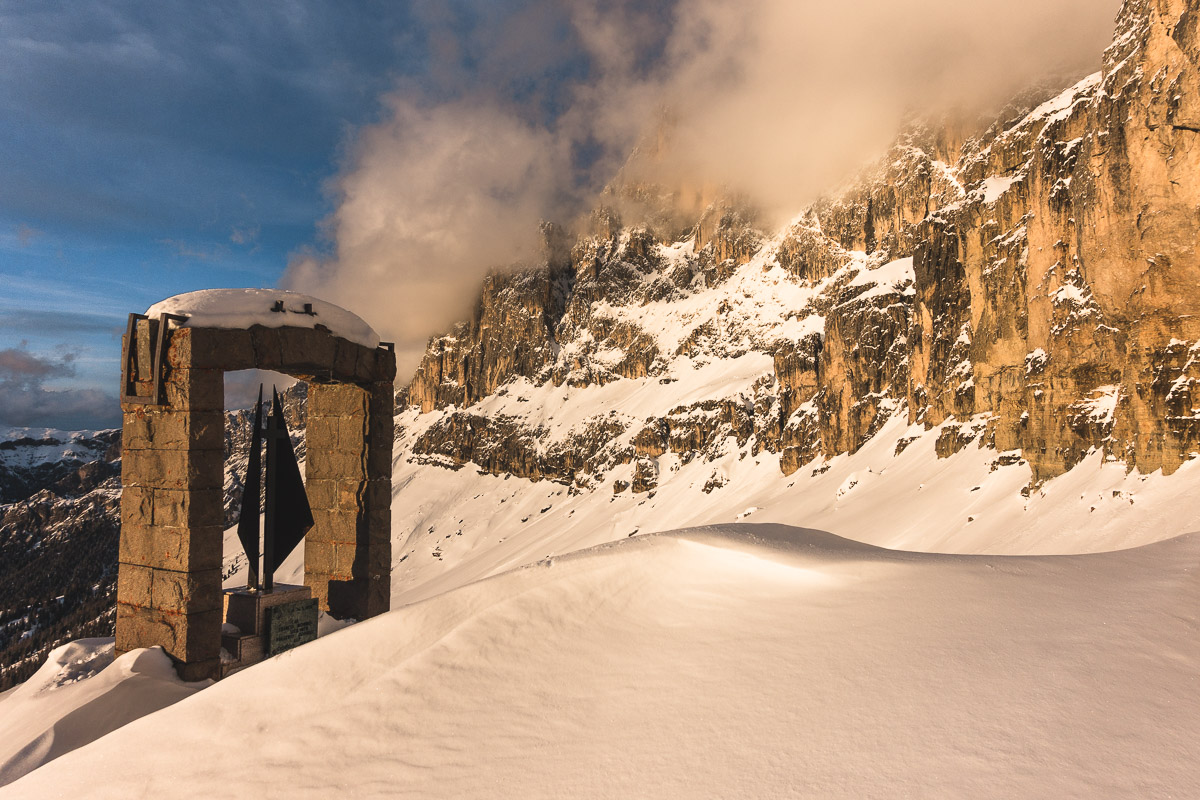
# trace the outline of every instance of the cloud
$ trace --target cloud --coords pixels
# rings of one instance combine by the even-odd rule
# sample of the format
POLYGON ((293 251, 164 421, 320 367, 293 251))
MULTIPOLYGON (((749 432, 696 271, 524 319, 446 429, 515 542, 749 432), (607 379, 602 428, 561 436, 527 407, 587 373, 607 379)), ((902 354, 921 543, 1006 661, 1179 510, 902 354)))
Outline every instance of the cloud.
POLYGON ((56 361, 33 354, 22 348, 0 349, 0 425, 54 427, 66 430, 91 429, 112 427, 120 423, 120 409, 116 397, 95 389, 54 390, 44 387, 45 382, 57 378, 72 378, 75 374, 76 353, 65 353, 56 361))
POLYGON ((253 245, 257 240, 261 232, 261 226, 257 225, 245 225, 241 226, 234 226, 231 231, 230 241, 239 245, 253 245))
POLYGON ((786 218, 888 144, 906 113, 984 108, 1038 75, 1076 73, 1097 68, 1120 0, 744 0, 682 0, 660 3, 562 1, 525 3, 539 25, 506 25, 481 11, 473 24, 453 16, 442 4, 417 4, 432 27, 433 85, 403 82, 387 99, 384 119, 360 131, 333 186, 337 209, 325 224, 332 252, 300 255, 288 268, 285 285, 324 296, 362 314, 398 346, 401 376, 409 375, 427 338, 466 314, 486 270, 529 257, 540 219, 570 222, 616 174, 637 142, 646 142, 665 118, 673 121, 655 158, 631 164, 624 175, 668 184, 714 185, 746 195, 776 220, 786 218))
POLYGON ((564 194, 560 176, 571 168, 566 143, 541 127, 523 122, 509 109, 478 97, 429 107, 397 95, 389 99, 390 119, 363 131, 352 155, 353 166, 337 183, 338 208, 329 223, 337 245, 332 260, 304 254, 290 265, 285 282, 366 315, 369 321, 396 341, 412 367, 429 334, 467 312, 475 299, 467 287, 478 283, 489 268, 526 260, 538 252, 538 220, 553 215, 555 201, 564 194))
POLYGON ((73 357, 67 356, 57 364, 34 355, 23 349, 10 348, 0 351, 0 381, 14 385, 25 386, 39 384, 46 379, 56 377, 68 377, 74 375, 73 357))
POLYGON ((223 244, 209 247, 199 245, 176 239, 158 239, 157 243, 166 247, 172 251, 175 256, 181 259, 208 262, 221 260, 228 255, 228 250, 223 244))
POLYGON ((125 320, 117 316, 80 311, 65 312, 21 309, 17 310, 0 310, 0 331, 35 332, 41 335, 109 333, 115 338, 123 333, 125 320))
POLYGON ((29 247, 35 240, 43 235, 43 232, 26 224, 22 223, 16 227, 16 235, 18 242, 21 247, 29 247))
POLYGON ((861 0, 833 3, 804 0, 752 0, 734 5, 714 0, 682 0, 667 54, 661 95, 676 119, 669 151, 660 167, 693 180, 705 180, 744 192, 781 218, 790 217, 800 203, 827 189, 890 142, 906 113, 940 113, 957 107, 978 112, 1003 101, 1030 82, 1045 76, 1076 78, 1099 67, 1101 51, 1110 37, 1119 0, 861 0))

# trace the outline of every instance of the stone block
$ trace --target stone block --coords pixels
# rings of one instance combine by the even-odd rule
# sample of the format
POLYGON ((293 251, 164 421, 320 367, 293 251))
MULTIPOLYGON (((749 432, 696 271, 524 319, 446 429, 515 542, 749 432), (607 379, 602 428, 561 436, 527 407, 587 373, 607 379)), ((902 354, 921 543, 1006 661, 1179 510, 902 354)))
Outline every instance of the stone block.
POLYGON ((356 362, 354 377, 355 382, 361 384, 370 384, 377 381, 377 356, 378 350, 369 350, 363 348, 356 362))
POLYGON ((333 366, 335 354, 335 344, 334 337, 326 332, 306 328, 284 327, 279 330, 282 363, 286 365, 290 371, 313 375, 329 375, 333 366))
POLYGON ((340 418, 320 415, 314 415, 310 413, 306 421, 305 430, 305 438, 308 449, 321 449, 332 450, 337 449, 339 422, 340 418))
POLYGON ((391 587, 390 582, 390 565, 388 572, 380 575, 372 575, 368 583, 365 616, 370 617, 385 613, 390 610, 391 587))
POLYGON ((390 509, 392 494, 390 477, 388 478, 374 479, 367 482, 363 494, 364 508, 372 512, 383 509, 390 509))
POLYGON ((343 619, 349 618, 364 619, 368 616, 367 597, 367 587, 363 582, 346 580, 332 579, 328 581, 328 613, 336 618, 343 619))
POLYGON ((306 485, 306 489, 311 509, 333 509, 337 507, 337 482, 332 479, 309 479, 306 485))
POLYGON ((153 523, 153 489, 134 484, 125 486, 122 490, 120 504, 122 525, 131 524, 149 525, 153 523))
POLYGON ((233 329, 195 328, 175 328, 170 332, 167 361, 171 367, 177 369, 219 369, 230 371, 254 368, 254 354, 249 331, 233 329))
POLYGON ((151 567, 128 563, 120 563, 118 567, 117 596, 119 603, 146 608, 152 607, 152 576, 154 571, 151 567))
POLYGON ((369 403, 369 412, 370 422, 369 435, 373 437, 378 436, 391 439, 394 431, 395 393, 394 384, 389 381, 373 384, 370 392, 369 403))
POLYGON ((355 542, 335 542, 331 544, 333 551, 333 562, 331 572, 334 576, 349 578, 355 576, 356 562, 361 564, 361 569, 365 570, 366 563, 365 557, 359 561, 359 548, 355 542))
POLYGON ((255 366, 260 369, 275 370, 283 370, 285 366, 282 353, 282 343, 279 328, 266 328, 254 324, 249 330, 254 357, 255 366))
POLYGON ((219 369, 175 369, 170 372, 165 383, 166 395, 166 406, 174 411, 185 410, 212 411, 223 413, 224 405, 223 371, 219 369))
POLYGON ((394 384, 397 372, 396 359, 396 355, 394 351, 380 347, 375 350, 375 380, 390 385, 394 384))
POLYGON ((182 681, 193 682, 210 679, 214 680, 220 678, 220 662, 219 658, 183 663, 176 663, 176 671, 182 681))
POLYGON ((153 502, 151 524, 173 527, 204 527, 221 525, 223 521, 222 491, 218 489, 198 489, 193 491, 169 489, 152 489, 153 502))
POLYGON ((332 376, 335 380, 344 381, 351 381, 355 380, 357 361, 363 348, 359 345, 339 337, 334 338, 335 347, 332 376))
POLYGON ((305 538, 304 543, 305 572, 306 576, 313 575, 329 575, 335 572, 335 560, 334 545, 330 542, 320 539, 314 539, 311 535, 305 538))
POLYGON ((223 484, 223 456, 220 451, 154 450, 132 450, 123 453, 122 466, 122 482, 124 487, 137 486, 165 489, 221 489, 223 484))
POLYGON ((152 606, 160 611, 184 614, 192 614, 221 609, 221 573, 219 568, 199 571, 183 572, 157 569, 152 571, 152 606))
POLYGON ((344 479, 336 481, 337 501, 335 508, 346 511, 357 511, 360 506, 360 498, 365 488, 364 481, 356 479, 344 479))
POLYGON ((153 610, 147 606, 139 606, 118 602, 116 608, 115 635, 115 650, 117 655, 151 645, 142 643, 142 635, 147 632, 147 623, 152 619, 154 614, 153 610))
POLYGON ((155 565, 158 549, 156 545, 156 529, 149 523, 122 522, 119 539, 118 558, 120 563, 147 566, 155 565))
POLYGON ((313 509, 313 513, 315 524, 309 535, 315 541, 353 543, 357 541, 356 534, 358 515, 357 511, 313 509))
POLYGON ((375 479, 390 475, 392 471, 393 448, 390 441, 382 442, 373 438, 366 447, 366 471, 367 477, 375 479))
POLYGON ((356 386, 348 384, 314 384, 309 386, 309 413, 318 416, 347 416, 354 415, 365 416, 367 412, 367 392, 356 386))
POLYGON ((220 569, 223 544, 223 531, 220 525, 186 528, 136 524, 131 523, 122 525, 119 541, 119 562, 177 571, 220 569))
POLYGON ((366 548, 366 567, 367 577, 372 578, 376 576, 390 576, 391 564, 391 551, 390 542, 379 542, 369 544, 366 548))
POLYGON ((313 597, 317 599, 321 610, 329 612, 328 597, 328 591, 329 575, 308 570, 306 563, 305 578, 305 585, 309 587, 313 597))
POLYGON ((133 412, 125 414, 122 438, 123 450, 161 449, 224 450, 224 417, 222 412, 165 409, 143 406, 133 412))
POLYGON ((256 634, 222 634, 221 641, 222 647, 227 650, 236 661, 245 664, 251 664, 262 660, 265 656, 263 638, 256 634))
POLYGON ((308 474, 318 478, 329 478, 363 480, 366 474, 365 454, 354 452, 333 451, 322 449, 309 449, 307 457, 307 466, 308 474))
POLYGON ((373 546, 386 543, 390 545, 391 539, 391 511, 390 506, 372 507, 367 516, 367 540, 373 546))
POLYGON ((153 608, 144 608, 118 602, 116 632, 117 639, 116 648, 122 652, 144 647, 161 646, 176 662, 199 663, 219 657, 220 609, 189 614, 164 612, 153 608))
POLYGON ((337 417, 336 431, 336 449, 345 452, 360 452, 366 444, 367 436, 367 418, 356 415, 337 417))

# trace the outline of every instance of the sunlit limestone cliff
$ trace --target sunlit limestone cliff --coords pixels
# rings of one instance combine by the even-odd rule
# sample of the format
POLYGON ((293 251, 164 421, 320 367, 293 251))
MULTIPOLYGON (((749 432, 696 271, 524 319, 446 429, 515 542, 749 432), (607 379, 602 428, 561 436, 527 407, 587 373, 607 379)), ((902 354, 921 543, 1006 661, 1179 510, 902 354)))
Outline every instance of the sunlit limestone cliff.
POLYGON ((705 458, 731 446, 778 453, 784 474, 814 459, 855 452, 893 416, 940 431, 937 453, 946 456, 979 436, 1005 458, 1027 460, 1035 484, 1063 473, 1096 448, 1138 470, 1171 472, 1195 453, 1200 432, 1192 389, 1200 375, 1200 260, 1195 250, 1200 210, 1200 97, 1196 14, 1174 2, 1127 2, 1100 71, 1063 90, 1025 92, 990 122, 943 120, 911 123, 887 154, 843 188, 800 211, 791 225, 775 233, 758 229, 748 206, 718 199, 681 225, 679 192, 639 183, 615 183, 577 240, 547 227, 546 263, 540 269, 488 278, 471 319, 432 341, 406 397, 423 415, 414 455, 455 464, 472 462, 492 472, 592 485, 620 465, 633 464, 632 490, 652 490, 663 453, 705 458), (538 386, 595 387, 638 380, 654 398, 633 411, 618 404, 587 409, 587 396, 560 401, 569 426, 521 395, 538 386), (698 401, 692 397, 697 380, 724 390, 698 401))
MULTIPOLYGON (((546 225, 544 264, 524 271, 495 273, 485 281, 472 317, 432 341, 402 400, 398 421, 397 504, 397 543, 402 558, 456 561, 450 551, 509 541, 496 524, 471 527, 470 510, 440 513, 429 472, 455 471, 467 500, 479 501, 501 490, 467 481, 474 474, 554 482, 511 522, 554 527, 561 547, 657 528, 656 506, 675 504, 697 525, 756 511, 747 498, 768 492, 774 520, 849 520, 846 503, 942 505, 945 515, 899 526, 935 525, 947 547, 1051 552, 1054 525, 1112 528, 1089 547, 1116 547, 1134 528, 1158 526, 1135 507, 1130 483, 1174 474, 1199 451, 1200 262, 1195 245, 1200 222, 1200 94, 1196 13, 1182 0, 1129 0, 1097 74, 1023 92, 990 116, 955 114, 911 120, 884 155, 772 231, 748 202, 706 186, 681 187, 635 179, 637 161, 653 159, 661 139, 635 155, 573 235, 546 225), (606 534, 569 535, 578 518, 561 508, 564 497, 608 497, 588 513, 619 515, 606 534), (1086 481, 1080 474, 1119 476, 1071 496, 1075 516, 1051 524, 1040 515, 1086 481), (925 474, 965 485, 935 500, 926 490, 925 474), (863 490, 889 471, 887 499, 863 490), (992 520, 972 509, 994 489, 992 520)), ((911 535, 879 530, 869 540, 900 547, 911 535)), ((398 562, 401 588, 426 567, 398 562)), ((514 553, 492 566, 518 563, 514 553)))

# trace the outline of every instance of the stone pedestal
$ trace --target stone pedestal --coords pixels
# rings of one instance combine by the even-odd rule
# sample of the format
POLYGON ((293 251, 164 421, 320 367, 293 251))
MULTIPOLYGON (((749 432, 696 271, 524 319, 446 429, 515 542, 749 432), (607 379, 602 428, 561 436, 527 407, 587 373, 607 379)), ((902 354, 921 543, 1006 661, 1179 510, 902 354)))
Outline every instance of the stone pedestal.
POLYGON ((242 589, 225 590, 223 598, 225 624, 222 629, 221 646, 225 652, 221 654, 221 678, 262 660, 270 655, 269 634, 270 608, 310 600, 313 594, 308 586, 300 585, 277 584, 271 592, 253 591, 242 589))

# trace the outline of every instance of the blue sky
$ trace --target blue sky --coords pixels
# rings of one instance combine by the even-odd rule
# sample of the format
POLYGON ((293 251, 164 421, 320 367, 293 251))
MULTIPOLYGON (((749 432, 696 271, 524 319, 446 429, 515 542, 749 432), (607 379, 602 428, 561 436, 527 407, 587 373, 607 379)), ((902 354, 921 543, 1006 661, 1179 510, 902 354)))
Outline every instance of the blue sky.
POLYGON ((449 92, 446 66, 469 64, 463 53, 446 55, 440 43, 480 27, 505 4, 486 4, 486 13, 468 3, 312 2, 285 3, 81 2, 0 3, 0 425, 86 427, 118 424, 115 400, 121 332, 126 315, 173 294, 202 288, 274 285, 297 249, 323 246, 317 225, 332 211, 327 186, 356 130, 378 118, 383 94, 406 80, 430 92, 449 92))

